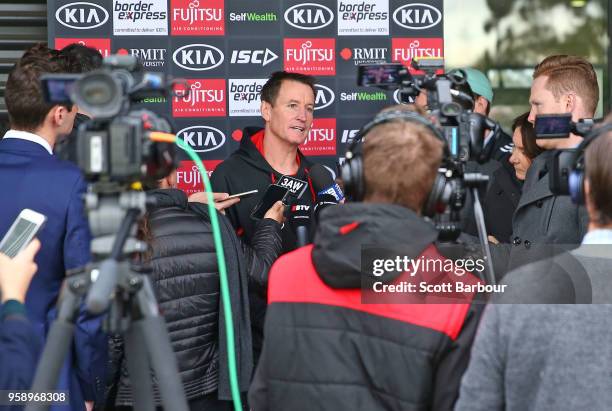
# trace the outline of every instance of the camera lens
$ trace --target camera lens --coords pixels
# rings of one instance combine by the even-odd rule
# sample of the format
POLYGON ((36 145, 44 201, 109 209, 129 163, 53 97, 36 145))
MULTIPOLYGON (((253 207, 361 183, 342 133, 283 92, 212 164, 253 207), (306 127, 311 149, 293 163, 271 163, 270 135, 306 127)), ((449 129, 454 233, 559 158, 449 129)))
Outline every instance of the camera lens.
POLYGON ((73 101, 84 110, 91 114, 93 118, 106 119, 112 118, 120 112, 121 108, 123 92, 119 81, 114 77, 112 73, 105 71, 99 71, 90 73, 80 79, 75 85, 73 92, 73 101))

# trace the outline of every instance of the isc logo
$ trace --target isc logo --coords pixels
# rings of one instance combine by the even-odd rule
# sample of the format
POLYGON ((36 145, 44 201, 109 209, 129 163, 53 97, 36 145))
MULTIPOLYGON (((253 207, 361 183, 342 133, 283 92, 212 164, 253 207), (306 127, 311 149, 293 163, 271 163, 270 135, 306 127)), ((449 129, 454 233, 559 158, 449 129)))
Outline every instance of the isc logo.
POLYGON ((261 64, 263 67, 275 60, 278 59, 278 55, 277 55, 269 49, 267 48, 264 50, 235 50, 232 52, 231 61, 232 64, 261 64))

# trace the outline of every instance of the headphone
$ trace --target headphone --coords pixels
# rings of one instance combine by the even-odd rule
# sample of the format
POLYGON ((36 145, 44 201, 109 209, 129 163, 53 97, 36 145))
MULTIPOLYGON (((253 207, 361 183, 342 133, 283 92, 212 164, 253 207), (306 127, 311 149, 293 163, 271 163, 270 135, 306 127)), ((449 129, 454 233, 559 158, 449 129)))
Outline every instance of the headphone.
POLYGON ((585 178, 585 153, 587 146, 598 137, 612 130, 612 124, 607 124, 591 131, 576 148, 574 158, 572 162, 574 167, 570 172, 568 182, 569 193, 572 201, 574 204, 581 205, 585 204, 586 197, 584 188, 585 178))
MULTIPOLYGON (((417 113, 409 111, 393 110, 382 112, 377 115, 360 130, 345 155, 345 161, 340 167, 340 173, 344 186, 346 196, 355 201, 363 201, 366 191, 363 167, 363 139, 374 127, 397 120, 423 125, 438 139, 443 143, 443 157, 442 164, 445 164, 450 157, 450 153, 447 142, 438 129, 428 120, 417 113)), ((422 214, 428 217, 433 217, 437 212, 441 212, 450 200, 452 190, 445 174, 437 172, 432 188, 423 205, 422 214)))

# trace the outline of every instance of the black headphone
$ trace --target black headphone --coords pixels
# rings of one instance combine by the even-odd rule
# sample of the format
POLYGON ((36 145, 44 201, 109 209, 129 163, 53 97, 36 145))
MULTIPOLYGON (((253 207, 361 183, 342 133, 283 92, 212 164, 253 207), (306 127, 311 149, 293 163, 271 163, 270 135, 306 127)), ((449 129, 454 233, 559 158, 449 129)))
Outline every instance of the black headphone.
POLYGON ((570 173, 568 182, 569 192, 572 202, 579 205, 585 204, 586 198, 584 186, 585 180, 585 155, 586 149, 590 143, 600 136, 612 130, 612 124, 607 124, 591 131, 576 148, 574 158, 572 162, 573 168, 570 173))
MULTIPOLYGON (((450 158, 450 152, 446 141, 439 131, 431 122, 415 112, 398 110, 381 112, 377 115, 361 129, 350 146, 345 156, 345 161, 340 168, 340 173, 344 186, 346 196, 355 201, 363 201, 366 189, 363 168, 363 137, 376 126, 393 121, 398 120, 419 124, 425 126, 437 138, 444 144, 442 165, 450 158)), ((445 174, 438 172, 430 192, 423 206, 422 214, 432 218, 437 212, 441 212, 450 200, 451 190, 445 174)))

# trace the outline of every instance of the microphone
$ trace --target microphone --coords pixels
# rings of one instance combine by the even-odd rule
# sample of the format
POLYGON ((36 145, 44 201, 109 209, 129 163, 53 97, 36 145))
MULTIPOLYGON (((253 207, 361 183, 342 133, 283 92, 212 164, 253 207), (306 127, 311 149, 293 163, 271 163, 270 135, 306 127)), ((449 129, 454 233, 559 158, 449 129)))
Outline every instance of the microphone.
POLYGON ((312 184, 312 186, 316 194, 317 202, 321 195, 330 195, 334 197, 336 204, 340 202, 344 199, 344 195, 338 184, 333 179, 329 171, 321 164, 314 164, 311 168, 309 174, 312 184))
POLYGON ((291 225, 295 230, 297 239, 297 246, 302 247, 310 243, 309 227, 311 223, 311 207, 301 201, 294 203, 290 208, 290 213, 289 218, 291 225))

